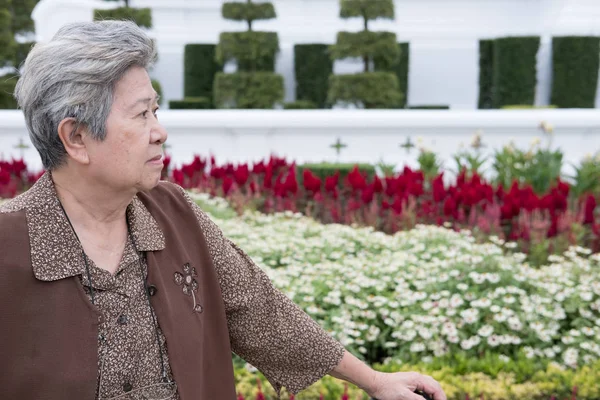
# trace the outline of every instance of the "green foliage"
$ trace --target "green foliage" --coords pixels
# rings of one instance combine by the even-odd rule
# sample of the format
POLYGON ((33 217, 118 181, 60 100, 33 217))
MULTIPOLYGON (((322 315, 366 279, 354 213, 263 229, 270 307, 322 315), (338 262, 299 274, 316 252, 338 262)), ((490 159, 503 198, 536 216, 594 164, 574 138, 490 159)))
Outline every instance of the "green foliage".
POLYGON ((551 103, 557 105, 561 108, 594 108, 598 78, 598 71, 600 67, 600 37, 584 37, 568 36, 566 37, 554 37, 552 42, 553 50, 553 75, 551 103))
POLYGON ((238 64, 238 71, 274 71, 275 65, 275 57, 279 49, 279 42, 277 32, 271 32, 245 31, 243 32, 224 32, 220 34, 220 40, 216 50, 216 56, 219 63, 224 64, 229 61, 236 60, 238 64))
POLYGON ((214 103, 217 108, 265 109, 271 109, 278 103, 282 103, 284 96, 284 84, 282 76, 274 73, 261 71, 257 72, 241 72, 233 74, 217 73, 216 75, 214 89, 214 103))
POLYGON ((324 162, 322 163, 308 163, 297 166, 297 170, 299 182, 301 182, 304 170, 308 169, 316 176, 320 178, 324 182, 326 177, 333 176, 336 172, 340 172, 340 178, 338 182, 341 188, 343 184, 345 177, 357 166, 360 172, 367 176, 370 180, 375 176, 376 170, 374 165, 363 163, 330 163, 324 162))
POLYGON ((478 109, 491 109, 493 106, 493 88, 494 40, 479 40, 479 92, 478 109))
POLYGON ((173 100, 169 102, 169 109, 173 110, 178 109, 182 110, 183 109, 189 110, 190 109, 212 109, 212 103, 210 98, 202 97, 187 97, 182 100, 173 100))
POLYGON ((296 86, 296 98, 301 101, 309 101, 317 105, 318 108, 326 108, 327 94, 329 86, 329 77, 333 71, 333 63, 328 52, 328 46, 324 44, 300 44, 294 46, 294 63, 296 86))
POLYGON ((505 105, 526 104, 533 104, 535 97, 535 90, 537 81, 536 74, 536 58, 540 43, 540 37, 508 37, 495 40, 493 58, 493 108, 499 108, 505 105))
POLYGON ((94 20, 131 20, 141 27, 150 28, 152 27, 152 14, 150 8, 140 8, 118 7, 120 8, 102 10, 98 9, 94 10, 94 20))
POLYGON ((495 151, 494 157, 493 168, 495 175, 495 184, 501 184, 504 188, 508 188, 514 180, 524 184, 530 184, 536 194, 542 194, 547 192, 554 181, 561 176, 561 172, 563 160, 563 153, 559 150, 554 150, 536 148, 537 145, 532 146, 527 152, 509 145, 500 150, 495 151))
POLYGON ((396 42, 396 34, 391 32, 375 32, 371 31, 349 32, 338 32, 336 44, 331 47, 331 56, 334 60, 352 57, 366 57, 370 60, 377 58, 378 62, 390 67, 398 61, 400 54, 400 49, 396 42))
POLYGON ((374 20, 378 18, 394 19, 394 5, 393 0, 340 0, 340 17, 345 19, 355 17, 361 17, 367 20, 374 20))
POLYGON ((276 18, 275 10, 272 3, 257 3, 249 2, 251 3, 231 2, 225 2, 222 7, 222 15, 225 19, 241 21, 246 21, 250 24, 255 20, 264 20, 276 18))
POLYGON ((215 60, 216 49, 216 45, 212 44, 186 44, 184 52, 184 97, 204 97, 212 99, 213 95, 213 83, 216 73, 222 71, 222 66, 215 60))
POLYGON ((17 43, 15 49, 14 59, 14 63, 13 65, 17 68, 19 68, 25 60, 30 51, 33 47, 35 44, 35 42, 26 42, 24 43, 17 43))
POLYGON ((579 167, 575 167, 574 185, 572 187, 573 194, 578 197, 586 193, 591 193, 595 195, 600 195, 600 153, 593 157, 586 157, 581 163, 579 167))
POLYGON ((16 100, 13 95, 16 83, 18 79, 17 75, 13 74, 8 74, 0 77, 0 109, 17 109, 18 107, 16 100))
POLYGON ((408 96, 408 83, 409 67, 410 45, 407 41, 403 43, 398 43, 399 49, 399 58, 391 65, 387 64, 385 58, 383 59, 375 57, 374 62, 375 71, 391 71, 395 73, 398 78, 399 86, 399 92, 404 94, 403 100, 399 106, 399 108, 406 108, 406 100, 408 96))
POLYGON ((11 29, 11 14, 9 10, 5 9, 0 9, 0 67, 11 65, 14 59, 14 55, 16 44, 13 31, 11 29))
POLYGON ((163 102, 163 92, 162 87, 159 81, 154 79, 152 79, 151 82, 152 85, 154 90, 156 91, 159 97, 159 104, 160 106, 163 102))
POLYGON ((388 72, 367 72, 369 73, 357 74, 333 75, 330 78, 330 87, 328 95, 328 102, 333 105, 338 102, 353 104, 358 107, 363 107, 368 109, 375 108, 397 108, 401 103, 404 95, 398 91, 398 79, 394 73, 388 72))
POLYGON ((284 105, 284 109, 292 110, 295 109, 317 109, 317 105, 314 103, 308 100, 297 100, 297 101, 285 103, 284 105))
POLYGON ((437 154, 433 152, 426 149, 421 149, 417 161, 419 165, 420 170, 423 171, 424 177, 428 180, 435 178, 439 174, 442 167, 442 164, 437 154))

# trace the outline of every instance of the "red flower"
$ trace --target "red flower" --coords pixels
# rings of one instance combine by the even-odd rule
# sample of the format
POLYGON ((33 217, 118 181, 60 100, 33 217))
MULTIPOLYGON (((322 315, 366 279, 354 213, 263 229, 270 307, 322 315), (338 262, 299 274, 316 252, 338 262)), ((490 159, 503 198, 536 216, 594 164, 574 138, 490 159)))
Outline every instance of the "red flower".
POLYGON ((314 194, 315 193, 320 191, 322 182, 321 179, 314 175, 310 170, 306 169, 303 172, 303 185, 305 189, 306 190, 314 194))
POLYGON ((260 161, 260 162, 254 165, 253 168, 252 172, 255 174, 260 174, 265 173, 266 169, 266 168, 263 161, 260 161))
POLYGON ((589 194, 586 199, 584 209, 584 219, 583 223, 587 225, 593 224, 595 221, 594 211, 596 207, 597 204, 594 195, 590 194, 589 194))
POLYGON ((444 202, 443 211, 445 216, 452 216, 456 219, 457 209, 457 204, 455 200, 452 196, 448 196, 444 202))
POLYGON ((346 179, 348 184, 351 186, 353 191, 355 191, 363 189, 367 186, 365 177, 360 173, 360 172, 357 165, 355 165, 351 172, 348 174, 346 179))
POLYGON ((265 176, 263 182, 263 187, 266 189, 270 189, 272 188, 273 168, 271 164, 269 163, 266 168, 265 171, 265 176))
POLYGON ((371 203, 374 197, 374 192, 375 194, 374 188, 374 184, 371 184, 364 188, 361 194, 361 199, 365 205, 371 203))
POLYGON ((375 193, 381 193, 383 190, 383 184, 380 178, 376 175, 375 176, 373 182, 373 188, 375 193))
POLYGON ((340 173, 337 170, 334 175, 325 178, 325 190, 328 192, 335 192, 338 185, 340 173))
POLYGON ((227 196, 232 187, 232 186, 234 182, 230 177, 225 176, 223 179, 222 185, 222 189, 225 196, 227 196))
POLYGON ((184 185, 184 175, 183 171, 179 169, 176 169, 172 171, 172 178, 175 184, 182 186, 184 185))
POLYGON ((551 218, 551 224, 549 228, 547 233, 547 237, 550 238, 557 236, 558 232, 558 216, 554 214, 553 214, 551 218))
POLYGON ((237 400, 245 400, 242 394, 240 393, 238 393, 237 400))
POLYGON ((403 207, 402 200, 403 200, 401 196, 396 196, 396 197, 391 207, 395 214, 399 215, 402 213, 403 207))
POLYGON ((233 173, 235 181, 238 185, 239 186, 243 186, 247 181, 249 177, 249 169, 247 164, 243 164, 238 166, 233 173))
POLYGON ((446 191, 444 187, 443 177, 443 173, 442 171, 432 182, 432 188, 433 198, 436 203, 438 203, 442 201, 446 195, 446 191))

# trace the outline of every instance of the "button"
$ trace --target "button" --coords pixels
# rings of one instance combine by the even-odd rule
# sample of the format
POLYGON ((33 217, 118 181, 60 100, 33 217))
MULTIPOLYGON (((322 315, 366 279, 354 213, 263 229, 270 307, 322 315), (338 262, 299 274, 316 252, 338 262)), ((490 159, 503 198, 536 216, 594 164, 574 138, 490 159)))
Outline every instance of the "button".
POLYGON ((193 309, 194 311, 198 313, 202 313, 203 311, 203 306, 199 305, 201 304, 196 304, 193 309))
POLYGON ((118 317, 117 322, 118 324, 123 325, 127 324, 127 317, 126 315, 122 315, 118 317))
POLYGON ((149 296, 155 296, 157 292, 157 290, 156 286, 152 285, 151 284, 148 288, 148 292, 149 296))
POLYGON ((125 384, 124 382, 123 388, 124 392, 130 392, 132 389, 133 388, 131 383, 130 382, 126 382, 125 384))

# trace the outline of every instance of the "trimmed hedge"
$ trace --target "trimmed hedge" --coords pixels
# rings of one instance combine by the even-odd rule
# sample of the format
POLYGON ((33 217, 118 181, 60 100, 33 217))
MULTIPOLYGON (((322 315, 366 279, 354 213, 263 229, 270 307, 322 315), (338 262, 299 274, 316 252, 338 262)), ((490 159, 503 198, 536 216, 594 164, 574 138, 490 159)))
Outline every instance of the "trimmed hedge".
POLYGON ((355 74, 333 75, 330 78, 330 87, 328 95, 328 103, 333 105, 339 102, 354 104, 358 107, 362 107, 370 109, 375 108, 398 108, 402 102, 404 95, 399 92, 398 78, 394 73, 388 72, 367 72, 369 73, 355 74))
POLYGON ((368 20, 373 20, 379 18, 394 19, 394 4, 392 0, 340 0, 340 17, 345 19, 355 17, 365 18, 368 20))
POLYGON ((301 101, 309 101, 315 104, 319 108, 326 108, 327 102, 327 94, 329 87, 329 77, 333 72, 333 63, 329 55, 329 46, 324 44, 299 44, 294 46, 294 63, 296 86, 296 98, 301 101))
POLYGON ((238 67, 238 71, 268 71, 273 72, 275 69, 275 61, 276 55, 279 50, 279 42, 277 32, 246 31, 241 32, 224 32, 220 34, 220 39, 216 49, 216 57, 218 62, 222 64, 233 60, 237 61, 238 67))
POLYGON ((554 37, 552 42, 553 52, 553 76, 551 102, 561 108, 594 108, 598 81, 598 73, 600 66, 600 37, 586 37, 566 36, 564 37, 554 37))
POLYGON ((216 61, 216 45, 212 44, 186 44, 184 51, 184 98, 197 97, 205 97, 212 100, 213 94, 213 83, 216 73, 222 71, 222 65, 216 61))
POLYGON ((94 20, 131 20, 141 27, 150 28, 152 27, 152 14, 150 8, 141 8, 119 7, 120 8, 102 10, 98 9, 94 10, 94 20))
POLYGON ((283 108, 288 110, 309 109, 317 109, 317 108, 316 104, 311 101, 305 100, 297 100, 297 101, 286 103, 284 104, 283 108))
POLYGON ((231 2, 227 2, 222 5, 222 16, 226 19, 241 21, 247 21, 250 25, 253 20, 263 20, 276 18, 276 13, 272 3, 251 3, 231 2))
POLYGON ((413 106, 409 106, 408 108, 412 110, 447 110, 451 108, 447 105, 415 105, 413 106))
POLYGON ((493 108, 493 86, 494 40, 479 40, 479 90, 478 109, 489 109, 493 108))
POLYGON ((537 54, 540 44, 540 37, 509 37, 496 39, 494 44, 493 63, 493 108, 499 108, 506 105, 518 105, 534 104, 535 96, 535 91, 537 82, 536 73, 537 54))
POLYGON ((379 63, 387 66, 388 69, 397 62, 400 55, 400 49, 397 44, 396 39, 396 34, 392 32, 378 31, 371 31, 349 32, 342 31, 337 33, 337 40, 335 45, 331 46, 331 57, 334 59, 342 59, 352 57, 367 57, 371 60, 377 58, 379 63))
POLYGON ((216 73, 214 88, 214 103, 217 108, 262 109, 272 109, 278 103, 282 103, 284 96, 284 83, 282 75, 261 71, 256 72, 240 72, 232 74, 216 73))
POLYGON ((18 105, 13 95, 14 91, 18 78, 18 76, 14 74, 7 74, 0 77, 0 109, 17 109, 18 105))
POLYGON ((154 79, 151 79, 151 83, 153 88, 157 93, 159 97, 159 101, 158 102, 161 106, 164 100, 163 97, 163 92, 162 87, 159 81, 154 79))
POLYGON ((23 43, 17 43, 15 50, 14 59, 14 64, 15 68, 19 68, 25 60, 27 56, 33 47, 36 43, 34 42, 27 42, 23 43))
POLYGON ((399 87, 399 92, 403 94, 403 99, 399 105, 399 108, 405 108, 407 102, 408 94, 410 51, 410 44, 407 42, 398 43, 399 51, 399 56, 396 62, 392 65, 388 66, 385 60, 375 58, 374 63, 375 71, 391 71, 395 73, 398 79, 399 87))
POLYGON ((182 100, 173 100, 169 102, 169 108, 172 110, 178 110, 201 109, 212 109, 212 102, 210 98, 202 97, 187 97, 182 100))

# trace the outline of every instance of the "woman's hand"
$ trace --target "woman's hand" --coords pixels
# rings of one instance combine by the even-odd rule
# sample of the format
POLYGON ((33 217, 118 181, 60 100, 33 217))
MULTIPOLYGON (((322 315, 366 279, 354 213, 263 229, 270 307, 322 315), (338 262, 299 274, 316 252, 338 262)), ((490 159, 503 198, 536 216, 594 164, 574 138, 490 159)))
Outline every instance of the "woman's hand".
POLYGON ((372 388, 368 393, 373 399, 382 400, 422 400, 425 398, 413 392, 419 390, 429 395, 434 400, 446 400, 446 397, 439 383, 431 377, 414 372, 385 373, 377 372, 374 378, 372 388))

